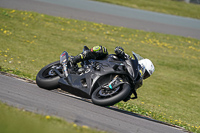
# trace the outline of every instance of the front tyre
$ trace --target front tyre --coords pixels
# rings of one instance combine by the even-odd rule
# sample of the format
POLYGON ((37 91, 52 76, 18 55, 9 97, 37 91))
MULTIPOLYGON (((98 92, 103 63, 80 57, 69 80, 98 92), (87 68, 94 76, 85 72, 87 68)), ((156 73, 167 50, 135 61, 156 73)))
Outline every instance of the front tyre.
POLYGON ((55 61, 57 62, 54 62, 50 64, 49 64, 41 69, 38 73, 36 77, 36 82, 39 87, 49 90, 55 89, 59 87, 58 81, 60 78, 54 71, 53 73, 52 67, 54 67, 60 71, 63 70, 60 68, 62 68, 59 61, 55 61))
POLYGON ((119 86, 114 89, 112 90, 114 91, 107 92, 107 91, 105 92, 104 88, 101 86, 96 89, 92 94, 91 99, 92 97, 92 102, 95 104, 102 106, 110 106, 115 104, 121 101, 122 100, 123 100, 130 94, 131 90, 131 89, 130 85, 125 83, 125 84, 119 86))

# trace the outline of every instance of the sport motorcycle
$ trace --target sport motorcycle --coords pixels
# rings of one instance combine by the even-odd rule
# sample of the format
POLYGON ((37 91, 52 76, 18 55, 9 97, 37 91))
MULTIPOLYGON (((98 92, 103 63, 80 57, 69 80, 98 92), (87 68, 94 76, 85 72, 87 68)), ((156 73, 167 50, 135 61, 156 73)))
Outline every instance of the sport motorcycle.
MULTIPOLYGON (((36 77, 36 82, 39 87, 49 90, 55 89, 59 88, 72 94, 84 98, 91 99, 94 104, 102 106, 110 106, 115 104, 121 101, 126 101, 137 98, 136 90, 141 84, 145 70, 139 67, 138 60, 142 57, 132 51, 133 57, 132 59, 123 60, 118 57, 114 54, 110 54, 105 58, 101 60, 90 59, 90 60, 83 61, 78 65, 74 66, 70 63, 69 59, 74 57, 69 55, 65 50, 60 56, 60 61, 56 61, 43 67, 38 73, 36 77), (131 97, 133 93, 134 97, 131 97)), ((83 50, 87 49, 85 45, 83 50)))

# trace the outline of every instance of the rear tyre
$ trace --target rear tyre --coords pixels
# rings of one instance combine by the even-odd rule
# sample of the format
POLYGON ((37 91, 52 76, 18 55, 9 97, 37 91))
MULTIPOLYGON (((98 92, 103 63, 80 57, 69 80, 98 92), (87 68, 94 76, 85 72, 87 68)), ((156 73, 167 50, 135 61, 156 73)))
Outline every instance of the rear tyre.
POLYGON ((61 67, 60 62, 58 61, 55 62, 54 62, 50 64, 49 64, 41 69, 38 73, 36 77, 36 82, 39 87, 49 90, 55 89, 59 87, 58 80, 59 82, 60 77, 50 69, 54 66, 58 68, 61 67))
POLYGON ((92 94, 91 99, 92 97, 92 102, 95 104, 102 106, 110 106, 115 104, 121 101, 122 100, 124 100, 128 95, 129 97, 130 91, 131 93, 131 88, 129 84, 122 84, 124 85, 120 85, 118 89, 118 87, 115 88, 115 91, 113 88, 113 92, 111 92, 107 94, 101 91, 104 91, 102 87, 103 86, 98 87, 92 94))

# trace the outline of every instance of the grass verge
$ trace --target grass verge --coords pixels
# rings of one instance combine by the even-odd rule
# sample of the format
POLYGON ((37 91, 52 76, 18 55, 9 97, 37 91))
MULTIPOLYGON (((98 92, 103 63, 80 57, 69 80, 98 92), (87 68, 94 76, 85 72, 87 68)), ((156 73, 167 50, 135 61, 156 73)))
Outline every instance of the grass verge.
POLYGON ((99 131, 98 131, 91 129, 87 126, 83 125, 84 126, 79 126, 74 123, 68 123, 64 120, 63 119, 52 116, 46 115, 45 116, 36 114, 29 112, 26 111, 22 109, 19 109, 12 107, 9 106, 0 102, 0 132, 5 133, 14 133, 12 132, 19 133, 17 132, 24 133, 28 133, 26 132, 33 133, 56 133, 54 132, 61 133, 67 133, 65 132, 72 133, 104 133, 99 131))
POLYGON ((129 7, 139 9, 151 11, 168 14, 175 15, 179 16, 188 17, 199 19, 200 19, 200 13, 199 15, 200 5, 196 4, 192 4, 186 3, 182 1, 174 0, 96 0, 94 1, 106 2, 108 3, 120 5, 129 7))
POLYGON ((138 90, 138 94, 139 98, 136 100, 131 100, 126 103, 120 102, 122 103, 117 104, 118 107, 126 110, 143 114, 164 121, 174 124, 178 124, 194 132, 200 132, 200 125, 199 121, 200 115, 199 100, 200 102, 200 85, 199 81, 200 77, 199 63, 200 55, 200 40, 171 35, 167 35, 158 33, 130 29, 122 27, 117 27, 89 22, 50 16, 33 12, 21 11, 0 8, 0 43, 0 70, 16 74, 23 77, 27 77, 31 79, 35 79, 37 72, 44 66, 54 61, 59 60, 59 56, 64 50, 68 51, 70 55, 75 55, 82 51, 83 46, 93 47, 95 45, 101 45, 106 46, 110 54, 114 53, 114 47, 121 45, 125 50, 125 52, 131 55, 132 50, 144 57, 151 59, 155 66, 156 70, 150 78, 144 81, 143 87, 138 90))

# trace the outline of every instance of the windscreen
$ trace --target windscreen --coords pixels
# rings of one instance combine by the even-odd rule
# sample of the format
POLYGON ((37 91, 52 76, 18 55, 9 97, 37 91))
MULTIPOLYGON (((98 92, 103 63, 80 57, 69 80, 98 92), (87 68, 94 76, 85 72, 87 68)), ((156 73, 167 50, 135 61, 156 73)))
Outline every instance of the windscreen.
POLYGON ((138 61, 144 59, 143 57, 136 53, 132 51, 133 57, 135 55, 137 57, 138 61))

